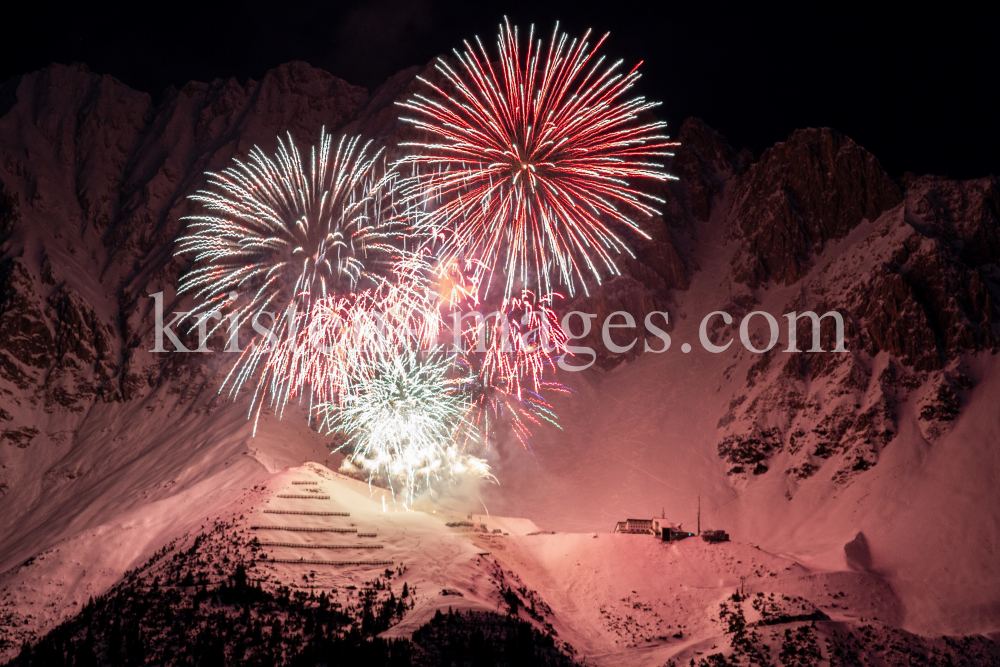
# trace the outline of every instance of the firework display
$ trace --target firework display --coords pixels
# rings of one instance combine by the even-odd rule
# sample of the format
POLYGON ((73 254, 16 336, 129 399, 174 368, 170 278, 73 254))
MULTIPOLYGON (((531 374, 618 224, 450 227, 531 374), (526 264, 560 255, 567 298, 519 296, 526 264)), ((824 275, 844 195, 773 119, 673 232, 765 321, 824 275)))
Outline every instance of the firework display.
POLYGON ((420 225, 441 242, 439 254, 443 261, 474 261, 481 278, 492 281, 494 269, 502 269, 503 294, 507 298, 524 288, 549 293, 560 283, 572 293, 578 280, 586 291, 585 278, 618 273, 614 255, 630 251, 619 232, 624 229, 649 238, 632 216, 651 217, 660 198, 633 187, 636 179, 669 179, 660 163, 672 145, 662 133, 664 122, 643 122, 639 117, 656 105, 641 97, 622 99, 640 77, 636 68, 621 74, 618 62, 607 67, 595 55, 605 38, 591 46, 589 32, 577 41, 556 29, 547 47, 530 32, 523 52, 517 30, 507 23, 499 32, 499 60, 495 60, 480 42, 456 53, 458 68, 439 58, 436 70, 444 81, 439 85, 421 77, 428 91, 400 104, 416 116, 403 118, 427 135, 427 141, 405 143, 414 151, 403 160, 416 171, 404 184, 407 198, 422 209, 420 225))
MULTIPOLYGON (((278 406, 295 397, 304 386, 287 380, 302 376, 301 365, 313 356, 305 335, 318 325, 313 319, 316 304, 325 299, 353 296, 356 292, 379 287, 405 253, 406 224, 394 200, 397 174, 381 153, 356 138, 341 137, 335 145, 324 129, 306 161, 290 136, 287 142, 279 140, 278 152, 272 159, 256 146, 245 163, 238 160, 224 171, 209 174, 209 186, 190 197, 206 212, 187 217, 189 233, 178 240, 178 253, 193 253, 195 265, 181 280, 178 293, 191 292, 202 304, 188 315, 194 323, 224 305, 235 311, 236 326, 247 322, 271 332, 248 347, 226 381, 235 396, 249 379, 258 378, 251 410, 258 414, 267 394, 278 406)), ((326 378, 317 387, 329 387, 326 378)))
POLYGON ((481 43, 457 54, 459 68, 438 62, 442 83, 402 104, 419 117, 406 119, 432 140, 402 144, 412 151, 395 164, 357 138, 334 138, 324 131, 306 160, 289 135, 272 158, 255 146, 247 159, 208 177, 208 186, 191 197, 201 211, 186 218, 189 232, 178 240, 178 252, 194 259, 178 288, 201 302, 189 315, 195 327, 227 308, 234 327, 249 321, 260 335, 245 348, 222 385, 235 397, 247 385, 254 387, 250 411, 256 421, 266 403, 279 414, 292 400, 305 404, 318 429, 340 440, 346 467, 401 491, 407 503, 442 479, 492 478, 487 461, 494 445, 509 433, 527 450, 533 426, 560 424, 547 395, 571 391, 552 378, 556 358, 566 353, 567 336, 555 311, 556 284, 573 292, 577 283, 617 271, 614 255, 629 251, 621 236, 623 229, 646 235, 633 217, 655 215, 656 196, 636 189, 633 180, 668 178, 659 162, 669 146, 660 123, 639 119, 654 105, 641 98, 621 99, 639 77, 635 69, 623 74, 594 55, 604 41, 572 40, 557 29, 547 47, 530 32, 523 53, 516 29, 507 24, 499 32, 499 61, 492 60, 481 43), (503 292, 489 290, 502 274, 503 292), (405 165, 412 175, 398 176, 405 165))
POLYGON ((558 427, 557 418, 551 406, 543 396, 543 392, 568 393, 568 389, 559 383, 544 377, 546 370, 554 370, 553 358, 564 352, 567 338, 550 303, 552 295, 537 301, 531 293, 525 292, 520 298, 504 300, 499 309, 485 317, 476 312, 470 323, 463 321, 456 334, 463 343, 456 347, 456 362, 463 370, 462 387, 469 398, 469 420, 482 435, 487 453, 501 428, 509 429, 525 449, 529 449, 530 427, 545 421, 558 427))
POLYGON ((451 363, 438 347, 423 352, 412 348, 390 356, 378 356, 371 365, 354 366, 350 388, 339 403, 321 405, 326 430, 343 432, 347 439, 343 446, 351 452, 348 462, 367 471, 370 478, 381 477, 393 488, 394 483, 402 486, 407 499, 411 503, 416 488, 429 485, 440 476, 459 476, 467 473, 488 476, 488 469, 480 458, 460 453, 454 442, 456 432, 468 432, 472 427, 466 422, 467 398, 448 377, 451 363))
POLYGON ((281 378, 290 399, 309 389, 310 411, 316 403, 335 404, 362 368, 362 378, 375 360, 389 358, 403 350, 430 346, 437 340, 441 324, 428 278, 430 270, 423 253, 409 253, 393 266, 390 276, 382 280, 377 287, 343 297, 330 296, 317 301, 310 310, 306 325, 296 330, 296 335, 278 343, 276 352, 269 355, 266 362, 270 377, 281 378))
POLYGON ((189 234, 179 239, 178 253, 192 253, 197 266, 183 277, 178 291, 194 293, 206 311, 226 301, 232 289, 251 296, 238 310, 241 320, 266 311, 284 313, 291 306, 304 313, 317 299, 377 284, 399 255, 396 239, 404 233, 404 220, 394 202, 397 172, 386 164, 381 150, 370 153, 370 143, 362 145, 359 138, 340 138, 334 150, 333 138, 324 131, 306 162, 291 138, 280 142, 274 159, 255 146, 246 162, 235 160, 235 165, 217 173, 208 173, 209 187, 189 197, 207 212, 189 216, 189 234))

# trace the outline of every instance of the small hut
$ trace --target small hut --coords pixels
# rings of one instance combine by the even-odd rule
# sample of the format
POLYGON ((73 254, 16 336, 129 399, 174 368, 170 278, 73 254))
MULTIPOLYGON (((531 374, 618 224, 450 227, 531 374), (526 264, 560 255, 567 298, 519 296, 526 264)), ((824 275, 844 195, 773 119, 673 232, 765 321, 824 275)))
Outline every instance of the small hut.
POLYGON ((654 520, 650 519, 628 519, 624 521, 617 522, 613 532, 616 533, 642 534, 654 534, 653 524, 654 520))

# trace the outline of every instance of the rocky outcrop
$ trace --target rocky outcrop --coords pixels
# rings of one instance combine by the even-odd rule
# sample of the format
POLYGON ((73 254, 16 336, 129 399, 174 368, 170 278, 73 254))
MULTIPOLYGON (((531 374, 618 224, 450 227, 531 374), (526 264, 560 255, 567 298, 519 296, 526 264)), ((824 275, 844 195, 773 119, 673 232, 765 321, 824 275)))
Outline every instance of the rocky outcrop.
POLYGON ((730 217, 730 234, 740 243, 732 260, 735 280, 756 287, 770 281, 790 285, 804 276, 811 265, 811 255, 821 251, 829 241, 841 239, 864 219, 872 220, 901 201, 900 189, 881 168, 876 158, 845 136, 828 128, 797 130, 786 140, 769 149, 736 181, 730 217))
POLYGON ((4 186, 2 181, 0 181, 0 237, 10 233, 20 218, 20 203, 17 194, 8 192, 4 186))
MULTIPOLYGON (((1000 229, 996 178, 957 182, 935 177, 908 178, 904 201, 881 216, 863 239, 802 282, 800 296, 787 304, 782 312, 838 311, 845 320, 848 353, 792 356, 775 350, 753 363, 746 379, 745 394, 720 421, 719 454, 731 464, 731 474, 767 472, 767 462, 779 452, 787 452, 792 460, 784 472, 797 480, 808 478, 831 462, 830 475, 841 483, 877 464, 880 452, 898 436, 897 409, 914 391, 918 392, 918 423, 925 438, 932 442, 949 430, 973 384, 965 368, 967 356, 980 351, 997 352, 1000 327, 996 302, 1000 293, 1000 256, 995 238, 1000 229)), ((804 320, 798 326, 798 341, 811 341, 811 326, 804 320)), ((833 349, 833 328, 828 324, 821 341, 824 350, 833 349)))
POLYGON ((79 294, 62 281, 45 299, 41 296, 54 281, 49 272, 40 277, 32 275, 22 258, 12 258, 0 264, 0 340, 4 341, 0 354, 0 376, 22 392, 38 391, 28 399, 33 402, 40 398, 49 409, 57 405, 79 412, 97 395, 112 399, 116 394, 112 379, 118 365, 111 324, 104 322, 79 294))
POLYGON ((686 211, 695 221, 708 222, 712 211, 724 194, 727 185, 735 186, 739 177, 748 169, 754 160, 753 156, 746 148, 738 154, 720 134, 711 128, 702 120, 690 117, 682 125, 677 138, 680 145, 675 151, 675 156, 671 164, 671 171, 680 181, 681 198, 686 205, 686 211))

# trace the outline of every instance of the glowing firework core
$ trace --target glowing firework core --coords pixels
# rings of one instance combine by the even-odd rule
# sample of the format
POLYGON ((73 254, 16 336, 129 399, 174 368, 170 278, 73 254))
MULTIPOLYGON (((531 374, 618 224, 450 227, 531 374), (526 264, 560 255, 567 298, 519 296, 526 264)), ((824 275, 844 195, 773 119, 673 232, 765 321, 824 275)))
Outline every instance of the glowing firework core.
POLYGON ((557 28, 547 49, 530 34, 523 58, 516 29, 507 24, 499 31, 499 75, 482 43, 455 54, 461 66, 458 72, 441 59, 435 69, 446 79, 448 90, 424 79, 432 94, 418 95, 401 105, 417 113, 417 117, 404 119, 432 136, 434 141, 403 144, 419 149, 403 161, 418 169, 406 186, 407 196, 428 208, 421 222, 431 235, 443 239, 439 254, 444 260, 479 259, 485 275, 502 265, 505 275, 504 297, 510 297, 519 287, 550 293, 555 279, 573 291, 575 280, 583 281, 585 273, 600 282, 602 272, 618 273, 613 254, 630 251, 616 229, 616 225, 647 237, 628 211, 647 217, 656 214, 657 196, 631 188, 632 179, 645 178, 662 181, 668 178, 658 160, 669 155, 663 122, 642 123, 638 116, 656 105, 641 98, 619 100, 638 80, 636 68, 626 74, 615 73, 620 62, 602 70, 603 57, 591 62, 604 37, 591 49, 587 34, 580 40, 571 40, 557 28))

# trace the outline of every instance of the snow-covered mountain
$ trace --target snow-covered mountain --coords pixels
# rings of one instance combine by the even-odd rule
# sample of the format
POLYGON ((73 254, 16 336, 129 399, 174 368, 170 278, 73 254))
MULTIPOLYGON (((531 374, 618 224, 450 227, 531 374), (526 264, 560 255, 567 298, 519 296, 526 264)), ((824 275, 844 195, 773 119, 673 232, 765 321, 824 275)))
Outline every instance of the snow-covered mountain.
MULTIPOLYGON (((580 344, 598 351, 594 369, 558 376, 576 393, 554 398, 563 428, 538 428, 529 453, 509 441, 494 449, 491 461, 499 483, 480 488, 474 500, 438 498, 435 507, 525 517, 544 530, 604 532, 625 517, 666 516, 693 529, 700 493, 702 527, 725 528, 737 539, 816 572, 862 573, 895 596, 891 625, 924 634, 1000 632, 1000 490, 1000 367, 1000 180, 954 181, 934 176, 890 178, 866 150, 830 128, 799 130, 758 157, 736 150, 703 122, 689 118, 675 135, 681 143, 670 169, 680 180, 657 188, 664 215, 644 223, 651 239, 629 238, 637 257, 620 262, 624 273, 561 306, 605 316, 624 309, 640 323, 650 311, 669 312, 671 347, 663 353, 643 352, 643 340, 622 356, 605 350, 599 325, 580 344), (836 310, 845 320, 847 353, 787 353, 784 313, 836 310), (777 317, 782 334, 770 353, 751 354, 738 339, 741 320, 755 310, 777 317), (699 324, 713 310, 732 314, 731 326, 715 316, 708 334, 716 345, 735 340, 725 353, 709 354, 699 342, 699 324)), ((399 122, 393 102, 417 90, 421 67, 401 72, 372 94, 302 63, 289 63, 257 81, 192 83, 154 99, 80 66, 55 66, 8 81, 0 91, 0 587, 0 607, 15 643, 48 629, 175 537, 198 529, 283 469, 310 461, 340 463, 300 414, 266 415, 253 437, 245 407, 216 395, 229 359, 226 354, 153 354, 153 294, 162 292, 167 311, 187 309, 174 290, 186 259, 174 256, 174 243, 205 170, 218 170, 256 145, 270 152, 288 131, 301 146, 314 142, 321 129, 362 133, 390 151, 416 130, 399 122)), ((520 573, 537 590, 559 596, 566 580, 544 574, 553 562, 520 573)), ((549 603, 569 626, 601 606, 595 601, 549 603)), ((798 349, 809 350, 813 337, 803 320, 797 333, 798 349)), ((762 346, 765 320, 756 315, 750 337, 762 346)), ((594 550, 567 538, 566 557, 594 550)), ((833 349, 829 317, 824 324, 822 348, 833 349)), ((604 640, 575 639, 600 654, 604 640)), ((612 338, 626 345, 634 333, 616 329, 612 338)), ((629 558, 615 546, 602 559, 629 558)), ((722 577, 717 594, 734 582, 722 577)))

